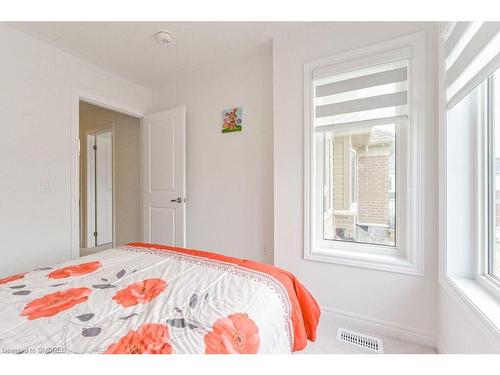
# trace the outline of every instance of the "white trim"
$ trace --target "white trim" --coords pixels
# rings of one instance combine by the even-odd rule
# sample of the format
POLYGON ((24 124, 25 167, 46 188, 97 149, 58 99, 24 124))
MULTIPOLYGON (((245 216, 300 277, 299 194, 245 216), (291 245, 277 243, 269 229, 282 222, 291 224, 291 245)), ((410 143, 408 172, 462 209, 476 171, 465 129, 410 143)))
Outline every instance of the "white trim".
POLYGON ((445 59, 445 46, 444 42, 448 38, 456 24, 451 25, 445 24, 443 28, 444 37, 438 44, 438 65, 437 69, 438 77, 438 93, 437 97, 438 101, 438 163, 439 170, 438 177, 438 273, 438 279, 440 284, 444 284, 447 273, 447 213, 447 120, 447 106, 444 59, 445 59))
POLYGON ((316 80, 333 75, 339 75, 345 73, 349 73, 367 68, 371 68, 380 64, 380 60, 384 60, 384 65, 393 61, 396 67, 399 67, 399 62, 404 59, 411 57, 412 51, 411 44, 417 41, 419 36, 423 36, 424 32, 422 32, 380 43, 375 44, 362 48, 305 63, 311 67, 311 77, 316 80))
POLYGON ((116 196, 117 198, 116 191, 116 129, 115 122, 113 122, 111 130, 112 136, 112 244, 114 248, 116 245, 116 196))
POLYGON ((71 230, 70 235, 70 245, 71 243, 70 256, 72 259, 80 257, 80 250, 79 205, 79 172, 80 168, 78 151, 79 147, 79 104, 80 100, 105 108, 138 118, 144 117, 144 112, 101 96, 87 92, 72 86, 70 96, 71 96, 70 107, 70 226, 71 230))
POLYGON ((314 261, 337 264, 354 267, 371 269, 380 271, 400 273, 415 276, 423 276, 419 271, 412 267, 412 265, 406 258, 394 255, 375 254, 368 252, 341 251, 336 251, 319 249, 313 253, 303 257, 304 259, 314 261))
MULTIPOLYGON (((422 163, 424 143, 422 139, 426 105, 425 92, 425 35, 423 31, 414 34, 334 56, 308 62, 304 66, 304 259, 308 260, 328 262, 400 273, 423 276, 424 272, 424 262, 422 209, 424 179, 422 163), (327 74, 344 72, 398 60, 410 58, 408 66, 409 72, 409 85, 408 89, 410 108, 409 118, 411 123, 410 127, 401 125, 402 130, 396 133, 396 148, 401 148, 401 142, 408 138, 409 144, 405 145, 409 152, 404 160, 400 158, 400 164, 409 166, 407 174, 401 173, 398 182, 398 191, 407 193, 397 195, 404 198, 398 202, 404 216, 398 215, 397 227, 406 229, 399 231, 397 249, 404 249, 405 259, 398 254, 388 257, 388 249, 383 249, 376 258, 369 254, 355 254, 329 249, 330 254, 326 253, 320 244, 315 244, 317 226, 315 222, 317 218, 312 214, 315 210, 316 185, 313 180, 316 155, 312 152, 315 128, 312 108, 313 98, 313 78, 327 74), (409 133, 405 138, 398 134, 405 131, 409 133)), ((348 246, 342 243, 342 247, 348 246)))
POLYGON ((495 174, 495 164, 490 165, 490 158, 495 156, 490 154, 490 147, 495 138, 489 132, 494 125, 492 122, 493 108, 494 104, 491 100, 492 87, 490 87, 492 81, 489 77, 483 86, 480 89, 478 99, 476 142, 476 214, 478 219, 476 225, 476 245, 474 274, 477 282, 484 288, 498 297, 500 293, 499 285, 498 281, 489 274, 489 256, 490 248, 492 245, 490 235, 495 235, 491 233, 490 220, 494 220, 493 214, 490 210, 490 204, 494 199, 495 195, 491 190, 491 174, 495 174))
POLYGON ((430 347, 435 348, 437 344, 437 338, 435 334, 430 332, 425 331, 402 325, 375 318, 352 313, 333 308, 325 307, 321 307, 322 314, 346 321, 348 323, 353 324, 362 329, 366 329, 373 333, 392 337, 413 343, 430 347))
MULTIPOLYGON (((310 145, 314 136, 314 130, 312 124, 314 124, 313 112, 311 108, 312 101, 314 97, 312 81, 312 72, 313 66, 307 66, 307 63, 304 67, 304 258, 306 259, 309 254, 314 231, 314 227, 312 219, 311 210, 312 203, 311 195, 313 191, 312 170, 311 164, 312 165, 310 145)), ((331 207, 334 207, 333 202, 331 207)))
POLYGON ((489 213, 488 209, 489 201, 489 191, 488 180, 489 176, 488 165, 488 157, 487 153, 488 147, 488 119, 486 111, 487 109, 487 85, 483 85, 482 87, 478 87, 479 90, 477 98, 476 118, 475 129, 474 150, 475 184, 474 198, 476 220, 475 223, 475 234, 474 242, 475 244, 473 273, 475 277, 479 276, 483 271, 484 267, 482 263, 488 261, 484 259, 483 251, 487 250, 489 246, 488 228, 489 224, 489 213))

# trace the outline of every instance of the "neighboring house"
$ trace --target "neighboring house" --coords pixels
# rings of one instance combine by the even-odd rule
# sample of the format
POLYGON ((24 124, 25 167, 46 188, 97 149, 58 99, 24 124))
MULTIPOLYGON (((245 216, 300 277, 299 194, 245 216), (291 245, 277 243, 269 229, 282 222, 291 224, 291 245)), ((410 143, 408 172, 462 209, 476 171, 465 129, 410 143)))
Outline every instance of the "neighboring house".
POLYGON ((363 242, 393 246, 395 242, 395 212, 396 208, 395 175, 395 137, 393 125, 384 125, 361 129, 355 132, 344 133, 338 132, 332 133, 325 138, 325 192, 324 237, 330 239, 363 242))

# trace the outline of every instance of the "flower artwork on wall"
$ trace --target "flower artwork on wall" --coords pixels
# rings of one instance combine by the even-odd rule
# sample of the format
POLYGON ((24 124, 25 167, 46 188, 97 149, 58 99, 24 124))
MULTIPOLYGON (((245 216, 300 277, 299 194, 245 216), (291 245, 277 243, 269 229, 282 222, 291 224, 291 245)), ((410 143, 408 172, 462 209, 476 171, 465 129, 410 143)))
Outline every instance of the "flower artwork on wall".
POLYGON ((231 109, 227 109, 222 112, 223 122, 222 129, 222 133, 236 132, 242 130, 242 107, 236 107, 231 109))

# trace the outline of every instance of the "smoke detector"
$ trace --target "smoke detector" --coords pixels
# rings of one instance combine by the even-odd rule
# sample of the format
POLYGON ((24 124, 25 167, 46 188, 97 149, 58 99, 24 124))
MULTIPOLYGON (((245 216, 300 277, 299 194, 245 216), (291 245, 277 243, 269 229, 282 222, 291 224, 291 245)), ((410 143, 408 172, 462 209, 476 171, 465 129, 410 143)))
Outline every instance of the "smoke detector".
POLYGON ((161 45, 168 45, 172 43, 173 41, 173 35, 166 31, 159 31, 156 35, 157 42, 161 45))

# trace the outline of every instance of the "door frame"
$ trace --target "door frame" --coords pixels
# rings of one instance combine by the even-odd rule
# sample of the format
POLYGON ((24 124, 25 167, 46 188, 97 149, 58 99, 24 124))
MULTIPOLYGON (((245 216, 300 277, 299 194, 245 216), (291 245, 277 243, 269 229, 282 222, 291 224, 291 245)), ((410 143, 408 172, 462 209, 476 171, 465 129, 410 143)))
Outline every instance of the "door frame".
MULTIPOLYGON (((79 200, 80 188, 79 137, 79 102, 83 101, 100 107, 118 112, 140 119, 142 124, 142 119, 146 114, 142 111, 124 104, 102 96, 82 90, 76 87, 71 87, 70 116, 70 232, 70 258, 73 259, 80 257, 80 204, 79 200)), ((140 194, 142 197, 142 190, 140 194)))

